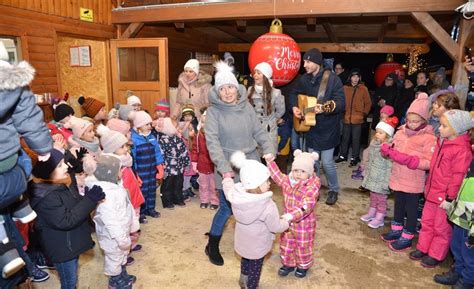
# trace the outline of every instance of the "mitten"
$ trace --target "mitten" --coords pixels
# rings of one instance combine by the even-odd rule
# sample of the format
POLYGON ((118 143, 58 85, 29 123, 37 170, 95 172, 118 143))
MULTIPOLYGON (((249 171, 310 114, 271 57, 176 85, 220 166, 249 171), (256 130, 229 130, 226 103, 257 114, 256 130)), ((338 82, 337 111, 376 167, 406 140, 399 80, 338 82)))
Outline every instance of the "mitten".
POLYGON ((79 147, 81 148, 77 151, 76 156, 79 161, 82 161, 83 158, 88 151, 87 150, 85 147, 79 147))
POLYGON ((287 213, 283 215, 282 214, 281 218, 289 222, 291 222, 293 219, 293 215, 289 213, 287 213))
POLYGON ((161 163, 160 165, 157 165, 156 168, 157 170, 156 179, 160 179, 159 180, 163 179, 164 175, 164 167, 161 163))
POLYGON ((417 169, 420 161, 419 157, 410 155, 403 153, 400 152, 395 149, 391 148, 389 153, 389 157, 394 161, 402 165, 406 165, 408 168, 413 170, 417 169))
POLYGON ((197 162, 192 162, 192 167, 193 171, 198 172, 197 167, 197 162))
POLYGON ((447 211, 448 212, 452 211, 453 207, 452 203, 448 201, 444 200, 439 206, 441 208, 447 211))
POLYGON ((104 193, 102 188, 96 185, 93 186, 93 187, 89 189, 89 187, 85 187, 85 192, 84 196, 88 198, 93 202, 96 203, 104 199, 105 197, 105 193, 104 193))
POLYGON ((385 157, 389 157, 389 153, 391 149, 390 145, 386 143, 383 143, 381 146, 380 151, 382 156, 385 157))

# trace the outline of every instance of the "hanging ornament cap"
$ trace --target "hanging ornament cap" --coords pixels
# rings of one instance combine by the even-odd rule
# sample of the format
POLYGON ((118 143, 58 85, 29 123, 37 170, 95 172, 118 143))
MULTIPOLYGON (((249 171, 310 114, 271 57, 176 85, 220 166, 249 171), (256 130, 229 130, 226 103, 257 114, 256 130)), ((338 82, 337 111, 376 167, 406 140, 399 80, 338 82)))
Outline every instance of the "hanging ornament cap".
POLYGON ((394 61, 394 57, 392 53, 388 53, 390 54, 387 54, 386 59, 387 62, 393 62, 394 61))
POLYGON ((283 33, 283 29, 282 22, 278 19, 274 19, 271 24, 269 31, 271 33, 283 33))

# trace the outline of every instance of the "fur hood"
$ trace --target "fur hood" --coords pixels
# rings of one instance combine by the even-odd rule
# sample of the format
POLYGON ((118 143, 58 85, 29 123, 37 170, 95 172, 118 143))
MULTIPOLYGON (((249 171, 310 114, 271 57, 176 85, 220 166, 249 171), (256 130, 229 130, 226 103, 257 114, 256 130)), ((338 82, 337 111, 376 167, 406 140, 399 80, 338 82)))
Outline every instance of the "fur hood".
POLYGON ((0 61, 0 90, 13 90, 17 88, 29 85, 33 79, 35 74, 35 70, 27 61, 23 61, 16 65, 9 64, 9 63, 4 61, 0 61))
MULTIPOLYGON (((212 80, 212 76, 205 72, 201 71, 200 71, 197 77, 197 80, 193 82, 198 88, 206 84, 211 84, 212 80)), ((178 80, 178 82, 184 86, 188 88, 189 84, 186 80, 185 73, 183 72, 179 75, 178 80)))

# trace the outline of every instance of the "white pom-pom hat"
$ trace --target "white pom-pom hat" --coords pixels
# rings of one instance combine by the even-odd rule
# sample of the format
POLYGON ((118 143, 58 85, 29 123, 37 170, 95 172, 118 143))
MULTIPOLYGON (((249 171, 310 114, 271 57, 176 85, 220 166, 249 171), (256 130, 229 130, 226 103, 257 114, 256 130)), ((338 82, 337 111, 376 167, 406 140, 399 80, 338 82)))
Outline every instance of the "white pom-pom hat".
POLYGON ((240 169, 239 176, 240 174, 240 180, 245 189, 256 189, 270 178, 270 173, 267 167, 261 163, 255 160, 247 159, 245 153, 241 151, 237 151, 232 154, 230 161, 235 167, 240 169))
POLYGON ((218 91, 220 87, 224 85, 232 85, 238 88, 239 84, 234 74, 233 73, 233 67, 229 66, 226 62, 222 61, 219 61, 214 64, 215 69, 216 67, 215 82, 215 87, 216 87, 218 91))
POLYGON ((311 175, 313 175, 314 171, 314 162, 318 160, 320 158, 319 157, 318 153, 314 152, 311 153, 303 152, 300 150, 295 150, 294 153, 294 160, 292 164, 292 170, 299 169, 304 171, 311 175))

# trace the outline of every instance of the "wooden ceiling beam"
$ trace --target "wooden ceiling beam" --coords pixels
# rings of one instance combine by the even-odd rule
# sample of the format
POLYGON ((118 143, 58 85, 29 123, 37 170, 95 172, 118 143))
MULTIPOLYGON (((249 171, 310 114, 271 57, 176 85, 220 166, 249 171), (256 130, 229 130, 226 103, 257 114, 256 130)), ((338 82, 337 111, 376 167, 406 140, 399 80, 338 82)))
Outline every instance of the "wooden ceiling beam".
POLYGON ((326 22, 322 24, 325 31, 328 37, 331 42, 336 43, 338 42, 337 37, 334 32, 330 23, 328 22, 326 22))
POLYGON ((384 1, 374 0, 359 0, 355 3, 344 1, 332 1, 329 6, 327 1, 307 1, 279 0, 275 8, 272 1, 264 1, 221 3, 190 3, 170 6, 164 5, 157 5, 144 7, 122 8, 112 9, 112 24, 139 22, 172 22, 185 20, 190 22, 195 21, 227 20, 236 19, 269 18, 273 18, 275 14, 282 18, 287 17, 303 17, 334 16, 363 15, 406 15, 414 11, 451 12, 457 7, 465 3, 465 0, 419 0, 415 1, 411 0, 384 1))
POLYGON ((307 21, 306 27, 307 25, 307 31, 311 32, 315 32, 316 30, 316 23, 317 21, 315 17, 308 17, 306 23, 307 21))
MULTIPOLYGON (((421 53, 423 54, 428 53, 430 49, 428 45, 424 44, 391 43, 298 43, 301 51, 304 52, 312 48, 319 48, 322 52, 343 53, 392 53, 405 54, 409 52, 413 47, 417 47, 421 48, 421 53)), ((227 51, 232 52, 248 52, 252 44, 230 43, 219 43, 218 46, 219 52, 223 52, 227 51)))
POLYGON ((128 26, 120 36, 121 39, 133 38, 137 35, 144 25, 143 21, 139 23, 130 23, 128 26))
POLYGON ((246 20, 236 20, 237 31, 238 30, 240 32, 246 32, 247 22, 246 20))
POLYGON ((249 43, 251 43, 257 38, 252 37, 245 33, 240 32, 234 27, 225 26, 221 25, 217 25, 209 23, 209 25, 210 25, 214 28, 230 35, 236 38, 249 43))
POLYGON ((443 28, 430 14, 426 12, 412 12, 411 15, 428 33, 452 59, 453 61, 457 61, 459 52, 459 46, 450 36, 443 28))
POLYGON ((388 16, 387 23, 387 29, 393 31, 397 29, 398 17, 399 16, 393 15, 392 16, 388 16))

